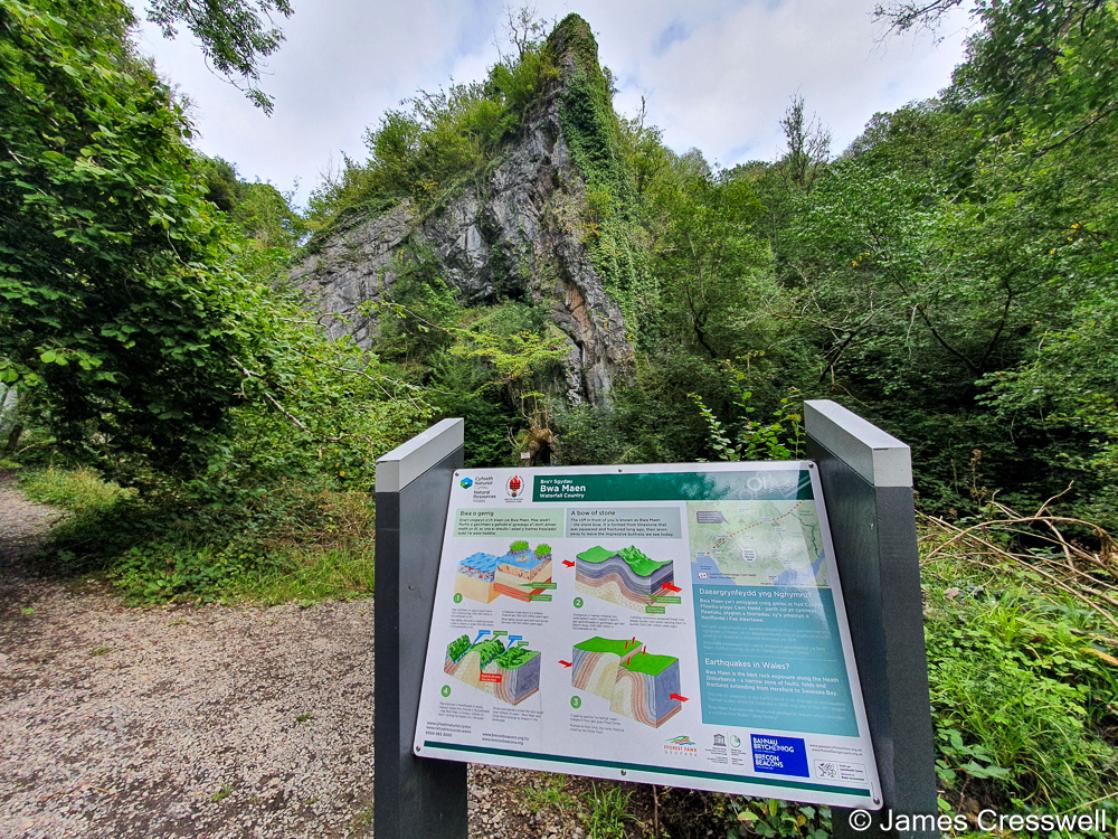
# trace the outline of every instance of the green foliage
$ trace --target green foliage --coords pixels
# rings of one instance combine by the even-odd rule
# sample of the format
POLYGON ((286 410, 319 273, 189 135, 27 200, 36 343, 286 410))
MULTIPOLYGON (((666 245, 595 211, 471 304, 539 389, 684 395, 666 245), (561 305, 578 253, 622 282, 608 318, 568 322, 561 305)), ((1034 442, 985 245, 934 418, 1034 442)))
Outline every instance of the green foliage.
POLYGON ((550 556, 552 552, 552 546, 541 542, 535 549, 535 554, 540 557, 550 556))
POLYGON ((744 388, 735 403, 740 418, 740 427, 731 432, 706 405, 698 394, 690 395, 709 430, 709 445, 718 460, 725 461, 787 460, 801 457, 803 446, 803 425, 800 410, 801 399, 795 391, 782 399, 768 423, 753 418, 758 409, 752 404, 753 392, 744 388))
POLYGON ((0 141, 8 151, 0 165, 0 212, 6 220, 0 239, 0 378, 36 396, 61 443, 77 446, 96 431, 122 450, 145 450, 171 468, 192 457, 191 437, 218 428, 240 380, 230 356, 248 355, 252 322, 237 322, 233 312, 243 281, 219 275, 213 268, 225 258, 220 224, 189 174, 191 154, 181 139, 189 131, 180 111, 154 76, 128 54, 122 37, 132 18, 126 7, 110 0, 90 0, 68 14, 74 26, 40 5, 11 2, 0 13, 0 96, 5 114, 0 141))
POLYGON ((734 839, 744 839, 748 837, 803 837, 807 839, 823 839, 831 835, 831 809, 769 799, 753 799, 737 796, 666 788, 659 793, 661 818, 668 836, 725 836, 734 839))
POLYGON ((294 601, 303 602, 371 595, 373 590, 373 513, 365 492, 313 491, 294 485, 199 500, 181 489, 142 496, 100 481, 87 470, 52 469, 24 474, 21 481, 28 496, 72 511, 72 515, 56 526, 38 562, 44 572, 63 577, 93 573, 106 576, 129 604, 250 600, 266 604, 294 601))
POLYGON ((529 548, 529 543, 524 540, 516 540, 510 544, 509 548, 510 552, 517 553, 515 552, 527 551, 529 548))
POLYGON ((567 790, 568 776, 539 773, 537 779, 537 783, 522 788, 525 801, 533 811, 539 812, 549 808, 555 808, 561 811, 573 809, 578 805, 578 800, 574 794, 567 790))
POLYGON ((258 247, 292 249, 304 232, 304 222, 291 208, 288 198, 269 183, 250 183, 240 180, 235 167, 223 159, 202 157, 196 161, 196 169, 205 185, 207 199, 230 217, 244 234, 258 247))
POLYGON ((647 258, 638 229, 635 185, 627 166, 620 124, 613 110, 610 82, 598 63, 597 46, 588 23, 577 15, 571 13, 558 25, 547 42, 555 54, 574 55, 574 66, 563 79, 563 95, 560 101, 560 121, 572 158, 586 181, 589 216, 586 220, 586 242, 595 268, 620 305, 630 334, 638 339, 641 335, 640 311, 656 293, 655 282, 647 268, 647 258))
POLYGON ((403 253, 394 261, 393 270, 396 279, 384 292, 381 300, 370 308, 372 314, 379 315, 376 348, 379 355, 387 360, 411 366, 430 366, 438 352, 450 346, 454 338, 454 329, 461 317, 461 308, 452 289, 444 282, 433 255, 427 249, 414 249, 403 253))
MULTIPOLYGON (((0 136, 7 153, 0 165, 0 212, 8 221, 0 233, 0 380, 17 387, 35 419, 50 430, 59 447, 134 478, 149 468, 188 479, 228 461, 230 432, 248 425, 259 435, 263 406, 310 434, 311 429, 280 402, 285 391, 313 397, 307 376, 323 383, 336 401, 376 389, 380 418, 399 428, 399 416, 383 402, 387 387, 374 375, 375 365, 352 348, 329 346, 302 314, 298 300, 276 292, 269 283, 283 257, 282 249, 245 241, 206 197, 205 172, 213 195, 262 229, 267 186, 232 187, 220 164, 200 163, 185 143, 190 131, 180 108, 145 66, 133 58, 123 36, 132 19, 126 7, 111 0, 88 0, 60 18, 38 5, 16 1, 0 11, 0 95, 6 116, 0 136), (311 369, 311 360, 366 377, 365 385, 340 384, 311 369)), ((367 432, 374 429, 356 411, 350 414, 367 432)))
POLYGON ((270 25, 272 12, 288 17, 294 12, 289 0, 223 0, 219 3, 200 0, 150 0, 147 19, 160 26, 165 37, 174 38, 178 26, 185 25, 198 40, 208 65, 235 84, 246 83, 245 94, 253 104, 270 114, 273 108, 272 99, 254 84, 259 80, 261 62, 276 51, 284 38, 283 33, 270 25))
POLYGON ((210 800, 214 803, 220 803, 234 793, 234 786, 226 784, 211 795, 210 800))
POLYGON ((729 828, 726 835, 730 839, 753 836, 768 837, 804 837, 808 839, 825 839, 832 835, 829 808, 819 808, 809 805, 803 805, 771 799, 751 801, 747 799, 733 798, 728 801, 730 809, 739 825, 729 828))
POLYGON ((647 463, 687 461, 709 456, 708 441, 709 429, 687 394, 697 391, 705 402, 720 411, 731 411, 734 398, 735 374, 726 367, 697 355, 671 351, 665 347, 656 362, 638 367, 637 381, 633 387, 615 389, 611 406, 599 410, 579 405, 557 411, 555 421, 560 440, 560 453, 565 463, 647 463))
MULTIPOLYGON (((915 444, 924 501, 942 510, 975 510, 973 465, 980 462, 989 481, 1033 503, 1074 482, 1074 491, 1061 500, 1069 509, 1114 525, 1113 488, 1118 471, 1114 443, 1117 421, 1114 342, 1103 338, 1112 325, 1118 185, 1109 174, 1108 151, 1118 137, 1118 116, 1112 86, 1100 82, 1118 70, 1118 22, 1106 4, 1010 3, 978 3, 975 14, 982 28, 971 39, 968 58, 945 97, 875 118, 844 158, 821 175, 812 193, 791 202, 788 230, 774 237, 779 271, 798 299, 807 335, 820 350, 821 376, 863 401, 864 411, 915 444)), ((896 7, 894 21, 903 27, 952 3, 896 7)))
POLYGON ((536 39, 523 42, 518 57, 499 60, 483 83, 453 84, 433 92, 422 92, 405 103, 406 108, 388 111, 381 119, 378 127, 365 132, 367 158, 363 163, 344 156, 340 173, 327 177, 309 199, 309 223, 314 230, 326 233, 368 213, 378 213, 408 198, 425 211, 433 209, 447 194, 485 170, 498 155, 502 144, 519 130, 545 90, 559 77, 552 52, 536 39))
POLYGON ((559 364, 568 352, 567 340, 555 325, 540 318, 540 313, 523 304, 507 303, 475 316, 456 332, 457 341, 450 349, 451 356, 482 362, 492 373, 492 378, 482 389, 498 388, 524 419, 530 421, 543 415, 544 387, 554 379, 559 364))
POLYGON ((21 473, 20 487, 30 499, 79 514, 95 513, 109 509, 119 502, 135 497, 135 490, 126 490, 113 483, 104 481, 96 472, 88 468, 69 470, 56 467, 49 467, 45 469, 21 473))
POLYGON ((1118 671, 1105 630, 1112 628, 1079 601, 1053 589, 1045 579, 1016 564, 1009 566, 992 554, 979 565, 959 548, 938 552, 934 561, 925 562, 927 647, 938 756, 937 768, 943 793, 953 803, 970 797, 1019 811, 1060 812, 1075 810, 1118 782, 1118 753, 1110 734, 1113 718, 1112 698, 1118 693, 1118 671))
POLYGON ((587 834, 590 839, 623 839, 626 835, 626 825, 634 820, 628 809, 632 792, 616 785, 593 783, 586 799, 589 809, 586 819, 587 834))
POLYGON ((773 280, 770 248, 758 229, 764 213, 758 188, 750 179, 713 175, 702 157, 696 151, 682 157, 670 156, 655 181, 646 187, 651 224, 654 231, 653 264, 660 295, 660 305, 641 322, 667 346, 683 347, 711 358, 737 359, 752 353, 774 349, 781 339, 772 318, 782 299, 782 291, 773 280), (767 301, 765 307, 756 307, 758 299, 767 301))

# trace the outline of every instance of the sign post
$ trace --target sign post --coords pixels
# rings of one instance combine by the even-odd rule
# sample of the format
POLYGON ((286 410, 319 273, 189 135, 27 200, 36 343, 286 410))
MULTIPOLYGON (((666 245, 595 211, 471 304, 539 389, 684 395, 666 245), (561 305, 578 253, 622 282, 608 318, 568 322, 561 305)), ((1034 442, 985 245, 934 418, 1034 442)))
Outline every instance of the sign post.
POLYGON ((377 460, 376 511, 374 681, 374 832, 378 839, 417 839, 429 836, 465 839, 467 832, 466 765, 415 758, 412 749, 444 524, 453 471, 463 464, 463 419, 446 419, 377 460))
POLYGON ((869 727, 876 754, 885 807, 869 827, 850 823, 850 811, 834 810, 833 833, 834 837, 897 837, 901 839, 929 839, 940 836, 937 829, 884 831, 880 819, 892 814, 933 816, 937 813, 932 732, 909 446, 834 402, 823 399, 804 403, 809 457, 816 462, 827 502, 835 551, 849 618, 850 633, 861 678, 869 727))

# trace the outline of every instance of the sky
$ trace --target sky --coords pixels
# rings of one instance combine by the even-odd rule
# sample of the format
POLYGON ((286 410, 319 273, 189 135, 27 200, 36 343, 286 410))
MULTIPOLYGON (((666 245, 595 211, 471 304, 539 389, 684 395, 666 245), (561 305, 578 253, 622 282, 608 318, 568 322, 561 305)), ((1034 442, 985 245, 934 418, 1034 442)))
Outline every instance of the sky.
MULTIPOLYGON (((577 3, 541 0, 532 5, 544 19, 560 19, 573 10, 588 20, 599 42, 600 59, 616 77, 615 108, 626 117, 637 113, 644 96, 647 122, 661 127, 666 144, 680 153, 698 147, 710 162, 727 167, 749 160, 775 160, 783 150, 779 120, 793 95, 800 95, 832 135, 835 154, 850 144, 873 114, 932 96, 949 84, 952 69, 961 59, 970 19, 958 10, 937 31, 888 35, 872 18, 873 0, 611 0, 577 3)), ((295 15, 279 22, 287 40, 266 62, 260 86, 275 99, 275 111, 269 118, 226 81, 210 72, 189 32, 167 41, 152 24, 143 23, 134 34, 142 52, 153 57, 162 77, 190 99, 198 149, 233 162, 242 178, 270 182, 302 204, 326 172, 338 169, 343 153, 364 160, 364 129, 377 124, 382 114, 419 90, 480 79, 496 60, 507 7, 505 0, 379 0, 294 0, 295 15)), ((144 0, 132 0, 141 18, 144 0)))

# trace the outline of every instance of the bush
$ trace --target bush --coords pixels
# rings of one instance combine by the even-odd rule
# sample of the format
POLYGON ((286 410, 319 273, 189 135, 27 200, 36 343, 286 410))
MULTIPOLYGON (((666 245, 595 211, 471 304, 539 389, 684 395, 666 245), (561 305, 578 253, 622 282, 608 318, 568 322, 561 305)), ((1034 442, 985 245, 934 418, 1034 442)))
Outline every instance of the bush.
MULTIPOLYGON (((925 563, 926 633, 933 712, 939 756, 937 767, 944 796, 955 810, 967 810, 967 800, 1019 811, 1071 812, 1101 797, 1118 782, 1118 751, 1113 738, 1118 715, 1112 703, 1118 692, 1118 669, 1110 636, 1114 628, 1100 620, 1099 614, 1018 563, 1009 563, 990 552, 976 558, 957 545, 925 563)), ((944 536, 934 529, 924 537, 929 547, 942 541, 944 536)))

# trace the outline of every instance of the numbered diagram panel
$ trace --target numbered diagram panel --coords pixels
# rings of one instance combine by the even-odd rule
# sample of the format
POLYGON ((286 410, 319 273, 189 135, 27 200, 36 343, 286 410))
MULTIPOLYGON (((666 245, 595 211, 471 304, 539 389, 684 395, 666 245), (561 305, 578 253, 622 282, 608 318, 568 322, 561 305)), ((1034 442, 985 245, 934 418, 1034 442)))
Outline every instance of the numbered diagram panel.
POLYGON ((819 483, 811 462, 461 470, 453 478, 414 746, 416 755, 871 809, 880 807, 880 791, 819 483))

